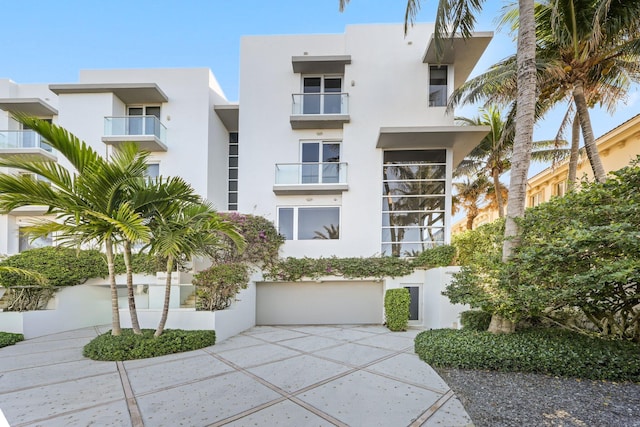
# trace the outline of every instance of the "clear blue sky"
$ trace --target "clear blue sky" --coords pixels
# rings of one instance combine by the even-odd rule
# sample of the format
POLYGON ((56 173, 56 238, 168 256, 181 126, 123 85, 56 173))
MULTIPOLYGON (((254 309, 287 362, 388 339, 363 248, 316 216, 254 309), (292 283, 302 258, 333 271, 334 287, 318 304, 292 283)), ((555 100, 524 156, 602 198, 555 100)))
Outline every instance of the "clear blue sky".
MULTIPOLYGON (((343 14, 338 11, 338 0, 113 0, 109 1, 83 0, 1 0, 3 54, 0 58, 0 78, 9 78, 19 83, 64 83, 76 81, 80 69, 172 67, 208 67, 213 71, 230 101, 237 100, 239 43, 242 35, 316 33, 342 33, 347 24, 378 23, 399 23, 403 21, 405 0, 352 0, 343 14)), ((601 135, 639 112, 640 98, 637 87, 633 87, 627 105, 621 103, 613 116, 603 112, 594 111, 592 119, 596 137, 601 135)), ((474 73, 482 72, 490 65, 514 52, 515 47, 504 29, 493 40, 474 73)), ((479 31, 496 30, 495 19, 505 1, 489 0, 475 27, 479 31)), ((557 110, 537 126, 535 137, 539 139, 554 138, 562 112, 557 110)), ((418 22, 433 22, 437 0, 423 0, 418 22)), ((457 112, 469 116, 475 115, 475 109, 467 109, 457 112)), ((541 169, 533 166, 532 172, 541 169)))

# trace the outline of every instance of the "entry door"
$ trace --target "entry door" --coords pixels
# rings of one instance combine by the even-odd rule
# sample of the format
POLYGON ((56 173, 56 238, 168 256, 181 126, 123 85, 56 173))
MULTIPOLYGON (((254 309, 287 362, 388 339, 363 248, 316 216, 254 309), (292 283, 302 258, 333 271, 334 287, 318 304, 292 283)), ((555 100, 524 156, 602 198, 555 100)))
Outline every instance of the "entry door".
POLYGON ((404 286, 409 292, 410 296, 409 315, 409 320, 419 320, 419 298, 420 290, 419 286, 404 286))
POLYGON ((340 144, 333 142, 303 142, 301 149, 302 171, 301 183, 339 183, 340 144))

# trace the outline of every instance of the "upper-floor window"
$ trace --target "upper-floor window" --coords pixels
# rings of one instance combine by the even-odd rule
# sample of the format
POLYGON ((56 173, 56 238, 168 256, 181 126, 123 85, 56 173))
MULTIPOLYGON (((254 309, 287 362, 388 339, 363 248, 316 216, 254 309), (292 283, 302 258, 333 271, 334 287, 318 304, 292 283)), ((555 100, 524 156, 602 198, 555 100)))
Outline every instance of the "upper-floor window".
POLYGON ((278 223, 279 233, 283 235, 286 240, 310 240, 339 239, 340 207, 280 207, 278 210, 278 223))
POLYGON ((567 181, 562 181, 555 184, 554 195, 559 197, 563 197, 566 193, 567 189, 567 181))
POLYGON ((159 135, 160 106, 154 105, 156 106, 130 106, 127 108, 128 122, 127 120, 128 131, 127 135, 159 135))
POLYGON ((228 177, 228 210, 233 211, 238 210, 238 167, 239 157, 238 159, 239 140, 237 132, 231 132, 229 135, 229 154, 228 158, 229 162, 228 177))
POLYGON ((160 168, 159 163, 151 163, 147 165, 147 168, 145 172, 145 176, 149 178, 155 178, 159 177, 160 173, 160 168))
POLYGON ((53 240, 51 234, 43 237, 39 237, 35 238, 35 239, 26 232, 25 228, 21 227, 19 229, 19 253, 31 249, 45 247, 53 245, 53 240))
POLYGON ((301 157, 302 169, 301 184, 314 183, 336 183, 340 182, 340 176, 339 171, 340 163, 340 143, 333 141, 303 141, 301 144, 301 157))
POLYGON ((302 114, 342 114, 342 76, 304 76, 302 83, 303 99, 302 114))
POLYGON ((447 100, 448 66, 444 65, 439 66, 429 66, 429 107, 437 107, 446 106, 447 100))

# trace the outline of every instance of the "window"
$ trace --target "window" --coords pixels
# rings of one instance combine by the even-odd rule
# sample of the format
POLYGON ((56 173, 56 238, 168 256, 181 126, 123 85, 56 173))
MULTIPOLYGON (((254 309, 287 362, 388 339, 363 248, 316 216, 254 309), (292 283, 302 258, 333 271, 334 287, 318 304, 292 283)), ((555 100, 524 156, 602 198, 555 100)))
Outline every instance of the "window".
POLYGON ((303 114, 341 114, 342 109, 341 104, 342 80, 342 76, 319 76, 315 77, 303 77, 303 114))
POLYGON ((157 178, 160 176, 159 169, 159 163, 152 163, 147 165, 147 170, 146 168, 145 176, 149 178, 157 178))
POLYGON ((567 187, 567 181, 562 181, 557 183, 556 183, 554 187, 554 195, 559 197, 563 197, 566 193, 567 187))
POLYGON ((128 113, 128 131, 127 135, 155 135, 160 137, 160 125, 159 121, 160 117, 160 106, 137 106, 133 107, 128 107, 127 111, 128 113))
POLYGON ((51 235, 44 237, 39 237, 33 240, 31 238, 25 231, 24 227, 19 227, 19 252, 22 252, 31 249, 39 248, 43 247, 52 246, 53 244, 51 235))
POLYGON ((529 199, 529 206, 531 207, 535 207, 539 205, 544 202, 543 191, 533 194, 529 199))
POLYGON ((278 209, 278 225, 280 234, 284 235, 286 240, 316 240, 339 239, 340 207, 282 207, 278 209))
POLYGON ((437 107, 446 106, 447 102, 447 90, 448 68, 445 64, 444 66, 429 66, 429 107, 437 107))
POLYGON ((399 257, 411 257, 429 248, 444 244, 445 235, 446 189, 446 150, 409 150, 407 151, 386 151, 384 155, 382 193, 382 243, 381 254, 399 257))
POLYGON ((238 169, 238 144, 239 142, 238 133, 234 132, 229 134, 229 153, 228 200, 228 210, 235 211, 238 209, 238 169))
POLYGON ((340 156, 340 142, 333 142, 321 141, 319 142, 301 142, 301 174, 301 184, 314 183, 340 183, 340 172, 339 168, 340 156))

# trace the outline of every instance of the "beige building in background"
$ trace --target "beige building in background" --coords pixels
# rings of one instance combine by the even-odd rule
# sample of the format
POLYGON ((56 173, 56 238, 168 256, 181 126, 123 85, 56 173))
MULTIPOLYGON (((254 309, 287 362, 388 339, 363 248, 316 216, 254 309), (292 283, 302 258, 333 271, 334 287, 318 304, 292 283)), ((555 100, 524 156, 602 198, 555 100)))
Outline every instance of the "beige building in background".
MULTIPOLYGON (((607 173, 625 167, 640 154, 640 113, 598 138, 596 142, 604 168, 607 173)), ((532 207, 549 200, 555 196, 562 196, 566 193, 568 172, 568 159, 535 175, 528 180, 527 191, 527 207, 532 207)), ((577 179, 593 180, 593 173, 586 154, 582 154, 579 160, 577 171, 577 179)), ((480 213, 475 219, 473 224, 474 228, 498 219, 498 212, 494 209, 482 209, 480 213)), ((466 231, 466 217, 452 224, 452 235, 466 231)))

